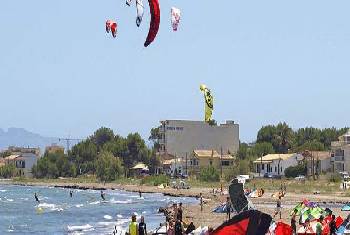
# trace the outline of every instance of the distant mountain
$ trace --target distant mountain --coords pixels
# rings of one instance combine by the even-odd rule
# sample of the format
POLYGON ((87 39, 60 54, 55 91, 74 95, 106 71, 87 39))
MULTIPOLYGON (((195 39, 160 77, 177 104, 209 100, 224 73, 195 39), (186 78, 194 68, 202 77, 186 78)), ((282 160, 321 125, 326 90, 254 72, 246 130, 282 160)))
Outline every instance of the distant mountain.
POLYGON ((7 149, 9 145, 10 146, 25 147, 38 147, 41 149, 41 153, 44 153, 45 149, 45 147, 54 143, 56 143, 60 145, 64 145, 66 143, 59 143, 59 139, 54 137, 44 137, 38 134, 30 132, 22 128, 10 128, 6 131, 0 128, 0 150, 7 149))

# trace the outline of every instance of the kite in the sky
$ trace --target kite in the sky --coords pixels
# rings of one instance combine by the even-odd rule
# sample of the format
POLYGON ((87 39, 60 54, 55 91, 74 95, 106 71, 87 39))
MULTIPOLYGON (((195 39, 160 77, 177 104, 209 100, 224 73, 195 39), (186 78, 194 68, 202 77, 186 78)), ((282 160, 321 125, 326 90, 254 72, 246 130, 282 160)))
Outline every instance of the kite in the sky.
POLYGON ((117 33, 117 24, 116 22, 111 20, 107 20, 106 23, 106 32, 109 33, 111 32, 113 37, 115 38, 117 33))
POLYGON ((173 30, 173 31, 177 31, 181 16, 181 12, 180 9, 173 7, 171 9, 171 22, 173 30))
POLYGON ((129 7, 131 5, 132 1, 133 0, 126 0, 126 3, 129 7))
POLYGON ((142 21, 143 16, 144 12, 144 8, 143 1, 141 0, 136 0, 137 16, 136 21, 136 25, 139 27, 142 21))
POLYGON ((210 89, 208 88, 203 84, 201 85, 200 86, 200 90, 204 93, 205 103, 205 122, 209 123, 212 119, 213 106, 214 100, 213 95, 211 93, 210 89))
POLYGON ((149 46, 154 40, 155 39, 159 29, 160 19, 160 9, 158 0, 148 0, 150 8, 150 12, 151 16, 150 26, 148 35, 144 44, 145 47, 149 46))

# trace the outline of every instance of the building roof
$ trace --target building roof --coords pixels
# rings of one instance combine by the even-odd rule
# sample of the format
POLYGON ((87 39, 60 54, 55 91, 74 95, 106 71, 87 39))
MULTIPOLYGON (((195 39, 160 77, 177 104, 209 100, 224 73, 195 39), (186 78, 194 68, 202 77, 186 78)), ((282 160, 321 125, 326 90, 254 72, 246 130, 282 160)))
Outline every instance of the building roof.
POLYGON ((286 160, 295 155, 295 153, 291 153, 289 154, 268 154, 254 161, 254 163, 262 163, 260 162, 266 163, 270 163, 274 160, 280 160, 278 159, 285 160, 286 160))
POLYGON ((130 169, 137 170, 148 170, 149 169, 148 166, 143 163, 139 163, 137 164, 133 167, 130 169))
MULTIPOLYGON (((200 158, 221 158, 221 155, 215 150, 193 150, 195 157, 200 158)), ((222 159, 229 159, 233 160, 235 158, 232 156, 227 154, 223 154, 222 157, 222 159)))
POLYGON ((310 152, 315 159, 316 161, 316 159, 323 160, 330 159, 331 157, 331 153, 328 151, 310 151, 310 152))
POLYGON ((14 160, 19 157, 21 156, 19 155, 11 155, 7 157, 5 157, 5 160, 9 161, 14 160))

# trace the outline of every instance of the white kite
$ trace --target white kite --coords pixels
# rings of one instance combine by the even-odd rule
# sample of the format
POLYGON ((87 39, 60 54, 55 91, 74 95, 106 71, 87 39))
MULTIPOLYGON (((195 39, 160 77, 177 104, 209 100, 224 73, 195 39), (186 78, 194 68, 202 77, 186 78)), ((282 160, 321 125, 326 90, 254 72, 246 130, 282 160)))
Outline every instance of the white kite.
POLYGON ((171 22, 173 30, 173 31, 177 31, 179 23, 180 23, 181 13, 180 9, 173 7, 171 9, 171 22))

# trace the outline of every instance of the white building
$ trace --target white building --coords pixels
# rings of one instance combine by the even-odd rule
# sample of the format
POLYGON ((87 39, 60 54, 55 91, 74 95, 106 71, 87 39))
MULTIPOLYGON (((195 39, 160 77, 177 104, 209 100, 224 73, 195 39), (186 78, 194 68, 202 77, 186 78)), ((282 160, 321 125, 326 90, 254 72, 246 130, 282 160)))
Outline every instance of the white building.
POLYGON ((162 121, 160 129, 161 139, 159 140, 160 146, 160 154, 170 154, 185 159, 186 155, 189 156, 195 149, 210 150, 214 150, 221 154, 221 148, 224 154, 234 154, 238 151, 239 145, 239 125, 234 123, 233 121, 228 121, 224 124, 213 126, 203 121, 170 120, 162 121))
POLYGON ((36 164, 38 160, 38 156, 36 154, 32 153, 19 153, 21 154, 11 155, 5 158, 5 163, 8 164, 14 164, 17 169, 19 170, 19 174, 27 177, 31 177, 32 175, 32 167, 36 164))
POLYGON ((261 177, 262 176, 266 173, 270 175, 279 175, 284 176, 285 170, 287 168, 291 166, 296 166, 299 162, 303 160, 303 156, 300 154, 294 153, 290 153, 292 154, 269 154, 261 157, 254 161, 254 166, 256 173, 260 173, 261 177))
POLYGON ((350 172, 350 129, 347 133, 342 136, 339 137, 339 141, 336 141, 331 143, 331 147, 332 151, 331 156, 332 171, 334 172, 345 171, 350 172))
POLYGON ((163 168, 163 172, 168 175, 172 176, 179 175, 187 174, 186 171, 186 165, 185 161, 180 158, 178 158, 176 159, 164 160, 162 163, 163 168))

